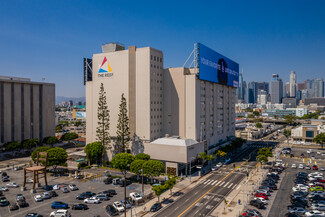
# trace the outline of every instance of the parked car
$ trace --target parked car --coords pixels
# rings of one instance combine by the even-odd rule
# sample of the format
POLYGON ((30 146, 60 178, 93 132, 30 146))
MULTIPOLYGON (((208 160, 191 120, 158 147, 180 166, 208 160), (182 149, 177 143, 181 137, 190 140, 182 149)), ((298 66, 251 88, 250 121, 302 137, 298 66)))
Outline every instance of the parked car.
POLYGON ((265 204, 259 200, 252 200, 250 201, 250 205, 251 205, 259 209, 263 209, 265 206, 265 204))
POLYGON ((304 167, 304 165, 303 164, 299 164, 298 168, 301 169, 305 168, 304 167))
POLYGON ((5 198, 7 197, 1 197, 0 200, 0 206, 5 206, 9 205, 9 201, 5 198))
POLYGON ((67 187, 62 187, 61 190, 63 193, 69 193, 70 192, 67 187))
POLYGON ((123 212, 124 210, 124 206, 118 201, 117 201, 113 203, 113 205, 119 212, 123 212))
POLYGON ((288 209, 288 210, 290 213, 301 214, 301 215, 305 213, 306 211, 307 213, 307 210, 301 207, 295 207, 291 209, 288 209))
POLYGON ((79 190, 77 186, 75 184, 71 184, 67 187, 69 187, 71 191, 79 190))
POLYGON ((30 205, 24 200, 20 200, 22 201, 18 201, 17 204, 18 204, 20 208, 27 207, 30 205))
POLYGON ((87 198, 83 201, 86 203, 92 204, 96 204, 100 203, 100 199, 96 197, 89 197, 91 198, 87 198))
POLYGON ((297 165, 296 164, 292 164, 291 168, 292 167, 293 168, 297 168, 297 165))
POLYGON ((311 187, 310 190, 311 192, 316 191, 323 191, 323 188, 319 186, 314 186, 316 187, 311 187))
POLYGON ((119 211, 112 205, 111 206, 110 204, 106 206, 106 211, 109 215, 114 216, 115 216, 119 215, 119 211))
POLYGON ((325 204, 312 204, 310 208, 313 210, 315 210, 324 211, 325 209, 325 204))
POLYGON ((11 183, 6 184, 7 187, 11 187, 15 188, 19 187, 19 185, 13 182, 11 183))
POLYGON ((104 201, 105 201, 109 200, 109 196, 106 194, 97 194, 96 196, 99 200, 104 201))
POLYGON ((56 192, 54 191, 50 191, 49 194, 51 197, 57 197, 58 196, 56 192))
POLYGON ((139 194, 135 192, 131 192, 133 193, 130 193, 130 197, 135 201, 137 201, 142 200, 142 196, 139 194))
POLYGON ((25 197, 21 194, 17 194, 16 199, 17 203, 19 201, 23 201, 21 200, 25 201, 25 197))
POLYGON ((126 200, 126 204, 124 200, 122 200, 120 201, 123 206, 127 208, 125 209, 130 209, 131 207, 131 205, 128 200, 126 200))
POLYGON ((72 210, 85 210, 89 209, 87 205, 83 204, 76 204, 72 206, 72 210))
POLYGON ((43 201, 43 197, 42 199, 41 195, 36 195, 35 194, 34 199, 36 202, 40 202, 43 201))
POLYGON ((48 185, 46 185, 42 188, 46 191, 50 191, 53 190, 53 187, 48 185))
POLYGON ((44 217, 42 215, 35 213, 29 213, 24 216, 26 217, 44 217))
POLYGON ((312 170, 318 170, 318 166, 317 165, 313 165, 312 168, 312 170))
POLYGON ((0 191, 6 191, 10 190, 6 187, 2 186, 1 188, 0 186, 0 191))
POLYGON ((156 212, 162 208, 162 207, 161 203, 156 203, 153 205, 152 206, 150 209, 151 212, 156 212))
POLYGON ((69 210, 60 209, 59 210, 51 212, 50 217, 69 217, 72 215, 67 211, 69 210))
POLYGON ((53 188, 53 190, 59 190, 60 188, 60 186, 58 185, 54 185, 53 188))
POLYGON ((113 180, 111 177, 107 177, 109 178, 105 178, 103 182, 105 183, 103 184, 111 184, 113 180))
POLYGON ((60 201, 56 201, 52 203, 51 206, 52 209, 68 209, 68 204, 60 201))
POLYGON ((325 216, 325 213, 317 210, 313 210, 313 211, 306 212, 304 213, 306 217, 321 216, 325 216))
POLYGON ((305 168, 307 170, 311 170, 311 167, 308 165, 306 165, 305 168))
POLYGON ((49 193, 47 192, 43 192, 42 195, 43 199, 50 199, 51 197, 49 193))
POLYGON ((11 211, 18 210, 19 208, 17 204, 10 204, 9 207, 10 212, 11 211))
POLYGON ((108 190, 108 192, 112 195, 117 195, 116 191, 112 189, 108 190))

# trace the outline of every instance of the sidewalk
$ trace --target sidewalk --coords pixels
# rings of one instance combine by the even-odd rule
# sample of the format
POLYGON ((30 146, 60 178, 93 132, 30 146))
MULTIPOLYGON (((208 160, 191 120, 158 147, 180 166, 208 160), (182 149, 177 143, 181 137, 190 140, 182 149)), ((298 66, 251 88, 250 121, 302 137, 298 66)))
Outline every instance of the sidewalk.
MULTIPOLYGON (((141 217, 143 216, 148 217, 154 215, 155 213, 150 212, 150 207, 151 209, 152 205, 159 201, 158 200, 158 199, 155 195, 154 198, 144 204, 144 205, 133 208, 127 211, 127 216, 132 216, 141 217)), ((172 191, 174 193, 180 191, 184 192, 185 193, 195 187, 197 183, 197 180, 199 180, 200 176, 196 176, 191 178, 191 183, 188 176, 187 178, 186 178, 175 185, 172 191)), ((174 201, 178 200, 180 197, 176 196, 171 196, 170 194, 170 190, 165 191, 160 197, 160 203, 163 199, 167 198, 171 198, 175 200, 174 201)))

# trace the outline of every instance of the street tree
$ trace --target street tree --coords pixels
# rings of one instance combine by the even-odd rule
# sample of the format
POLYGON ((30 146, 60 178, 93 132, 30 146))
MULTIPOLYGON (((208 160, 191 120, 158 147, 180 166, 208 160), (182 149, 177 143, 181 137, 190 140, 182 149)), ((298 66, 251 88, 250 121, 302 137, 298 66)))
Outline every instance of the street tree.
POLYGON ((257 127, 255 128, 263 128, 263 125, 259 122, 258 123, 257 122, 255 126, 257 127))
POLYGON ((217 156, 218 160, 219 162, 220 160, 220 158, 225 156, 227 153, 221 150, 217 150, 215 155, 217 156))
POLYGON ((164 192, 166 191, 166 187, 163 185, 156 185, 158 186, 153 186, 152 189, 157 197, 158 198, 158 202, 160 202, 160 195, 164 192))
POLYGON ((258 155, 263 155, 267 157, 273 157, 272 151, 268 148, 260 148, 258 152, 258 155))
POLYGON ((87 144, 84 150, 85 154, 86 152, 86 157, 89 165, 94 163, 98 164, 102 163, 103 165, 103 161, 101 162, 103 156, 105 152, 105 149, 101 142, 95 142, 87 144))
POLYGON ((145 160, 146 161, 150 160, 150 155, 142 153, 140 153, 136 155, 135 158, 137 160, 145 160))
POLYGON ((124 92, 121 96, 121 102, 119 108, 118 120, 117 129, 116 136, 117 134, 116 144, 118 153, 122 153, 126 152, 128 142, 130 141, 129 121, 128 114, 126 98, 124 96, 124 92))
MULTIPOLYGON (((44 143, 42 144, 50 145, 53 149, 54 144, 56 144, 60 142, 58 138, 54 136, 48 136, 50 137, 45 137, 42 142, 44 143)), ((68 138, 70 136, 68 135, 64 137, 68 138)))
POLYGON ((261 163, 261 164, 269 162, 268 161, 268 157, 266 155, 260 154, 261 155, 257 155, 256 160, 261 163))
POLYGON ((170 195, 172 195, 172 190, 176 183, 176 178, 174 177, 169 177, 167 181, 164 183, 166 184, 164 184, 167 189, 170 189, 170 195))
MULTIPOLYGON (((124 207, 126 207, 126 179, 127 171, 129 170, 130 166, 135 159, 135 158, 132 154, 126 153, 117 153, 113 158, 111 163, 113 167, 121 171, 121 172, 124 176, 124 207)), ((126 209, 124 209, 124 216, 126 216, 126 209)))
POLYGON ((165 167, 164 163, 158 160, 148 160, 143 164, 144 172, 146 175, 151 177, 151 182, 153 181, 153 177, 156 177, 161 175, 164 171, 165 167))
POLYGON ((206 159, 209 163, 210 164, 210 168, 211 168, 212 164, 211 165, 212 161, 216 158, 212 155, 208 155, 207 154, 206 159))
POLYGON ((325 143, 325 133, 321 133, 319 134, 314 138, 314 142, 321 145, 322 148, 322 150, 325 143))
POLYGON ((206 157, 207 159, 207 154, 204 152, 202 152, 198 154, 197 158, 200 159, 201 159, 201 164, 202 168, 200 169, 203 169, 203 167, 206 157))
POLYGON ((147 161, 135 158, 135 160, 131 163, 130 167, 130 171, 136 174, 137 174, 138 178, 142 173, 143 169, 143 164, 147 161))
MULTIPOLYGON (((106 99, 106 92, 105 92, 103 83, 101 83, 99 94, 98 105, 97 113, 98 121, 98 125, 96 129, 96 134, 97 140, 101 142, 105 149, 111 149, 110 140, 109 130, 110 128, 110 117, 106 99)), ((102 162, 104 162, 104 154, 102 157, 102 162)))
POLYGON ((7 142, 9 143, 5 143, 4 146, 6 151, 16 151, 20 152, 21 149, 23 149, 23 145, 21 143, 15 142, 7 142))
POLYGON ((289 139, 291 135, 291 130, 286 130, 286 129, 283 131, 283 135, 287 138, 287 143, 289 143, 289 139))
POLYGON ((261 114, 257 111, 253 111, 253 115, 255 116, 259 116, 261 114))
MULTIPOLYGON (((60 141, 68 141, 68 143, 71 143, 71 140, 77 139, 78 138, 78 134, 77 134, 73 132, 71 133, 66 133, 62 135, 60 139, 62 140, 60 141)), ((54 141, 53 138, 50 140, 54 141)))
POLYGON ((35 163, 37 159, 37 152, 48 152, 49 149, 52 149, 48 146, 42 146, 37 148, 32 152, 31 157, 32 161, 35 163))
POLYGON ((68 156, 66 150, 60 147, 54 147, 56 148, 52 148, 47 151, 48 155, 48 161, 47 165, 50 166, 56 171, 58 165, 59 166, 67 166, 66 164, 68 156))
POLYGON ((28 149, 36 147, 40 145, 40 143, 38 139, 27 139, 22 141, 22 145, 24 149, 28 149))

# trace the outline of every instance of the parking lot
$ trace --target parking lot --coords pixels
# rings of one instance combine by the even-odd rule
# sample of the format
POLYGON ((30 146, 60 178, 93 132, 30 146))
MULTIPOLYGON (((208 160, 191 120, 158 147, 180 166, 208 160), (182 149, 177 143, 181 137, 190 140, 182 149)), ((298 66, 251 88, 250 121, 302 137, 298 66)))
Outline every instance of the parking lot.
MULTIPOLYGON (((102 182, 102 179, 95 179, 91 181, 79 180, 67 176, 59 177, 53 177, 48 175, 48 185, 54 185, 67 186, 70 184, 74 184, 80 189, 76 191, 71 191, 68 193, 64 193, 60 190, 56 190, 58 197, 56 197, 39 202, 34 201, 34 196, 46 191, 41 188, 37 188, 37 193, 33 194, 30 191, 32 184, 27 184, 27 191, 22 192, 20 188, 23 182, 23 170, 15 171, 10 169, 7 173, 10 177, 10 182, 0 182, 0 186, 6 186, 6 184, 13 182, 17 183, 20 187, 16 188, 8 188, 10 191, 3 191, 4 195, 11 204, 16 202, 16 194, 21 194, 25 197, 29 207, 19 209, 14 211, 10 211, 8 206, 0 207, 0 217, 9 216, 24 216, 28 213, 37 213, 47 217, 52 211, 51 206, 52 202, 57 201, 66 202, 69 206, 69 212, 74 216, 84 217, 95 216, 109 216, 105 211, 106 205, 124 199, 124 188, 110 184, 106 185, 102 182), (71 210, 72 205, 80 203, 84 203, 83 200, 77 200, 76 196, 83 192, 90 191, 96 193, 110 189, 114 189, 118 194, 112 197, 111 197, 109 201, 103 201, 99 204, 87 204, 89 208, 87 211, 77 210, 71 210)), ((141 184, 133 183, 127 187, 127 196, 132 192, 136 192, 141 193, 141 184)), ((145 185, 145 190, 152 187, 149 185, 145 185)), ((40 183, 44 184, 44 180, 40 179, 40 183)))
MULTIPOLYGON (((281 155, 280 157, 287 166, 282 181, 275 199, 268 216, 271 217, 285 216, 286 213, 288 213, 288 206, 291 205, 290 199, 289 195, 293 193, 292 188, 297 185, 294 182, 297 173, 301 172, 305 172, 309 173, 316 172, 312 170, 306 170, 306 165, 311 165, 317 164, 319 168, 325 167, 325 156, 321 153, 325 153, 325 150, 313 150, 313 153, 307 153, 308 148, 304 149, 305 148, 293 148, 291 153, 295 156, 290 158, 290 155, 281 155), (299 164, 304 164, 304 169, 299 169, 299 164), (293 168, 291 164, 296 164, 297 168, 293 168), (301 157, 301 155, 302 154, 305 156, 301 157), (318 151, 320 154, 317 154, 318 151)), ((325 172, 319 169, 318 172, 325 172)), ((311 210, 310 208, 306 210, 311 210)))

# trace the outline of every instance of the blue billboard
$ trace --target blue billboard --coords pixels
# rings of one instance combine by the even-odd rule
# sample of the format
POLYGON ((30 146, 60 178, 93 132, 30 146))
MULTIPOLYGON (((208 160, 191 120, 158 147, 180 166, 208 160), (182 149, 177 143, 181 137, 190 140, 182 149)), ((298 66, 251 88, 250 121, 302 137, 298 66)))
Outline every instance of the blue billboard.
POLYGON ((238 87, 239 73, 239 64, 233 61, 211 49, 207 47, 200 43, 197 43, 198 53, 199 79, 234 87, 238 87))

